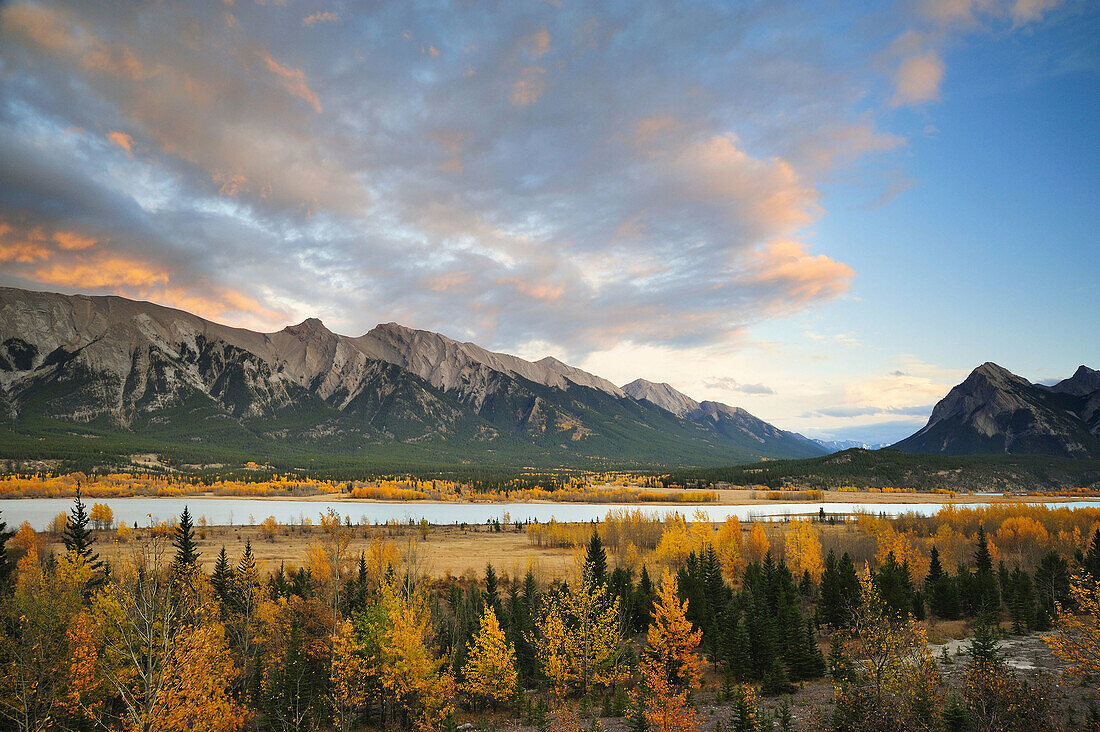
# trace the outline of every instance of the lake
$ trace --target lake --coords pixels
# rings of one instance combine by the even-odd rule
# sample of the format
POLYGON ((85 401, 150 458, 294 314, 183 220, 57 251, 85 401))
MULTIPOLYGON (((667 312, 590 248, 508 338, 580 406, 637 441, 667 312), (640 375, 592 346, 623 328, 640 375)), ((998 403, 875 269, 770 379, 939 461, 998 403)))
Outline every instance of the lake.
MULTIPOLYGON (((331 508, 359 524, 382 524, 394 520, 401 522, 426 520, 433 524, 481 524, 508 515, 512 521, 535 521, 584 522, 602 519, 610 510, 639 509, 648 514, 663 516, 677 511, 689 518, 699 508, 714 522, 720 522, 733 515, 741 519, 777 520, 786 516, 816 513, 823 507, 828 514, 849 514, 860 511, 891 516, 907 512, 930 515, 942 508, 942 503, 811 503, 777 502, 764 505, 742 506, 707 504, 490 503, 377 502, 348 500, 319 501, 263 500, 244 498, 172 498, 136 497, 90 499, 87 505, 97 502, 111 506, 116 522, 141 525, 177 517, 187 505, 196 521, 203 516, 213 525, 244 525, 261 522, 270 515, 283 524, 298 524, 304 516, 317 524, 319 515, 331 508)), ((0 499, 0 518, 12 529, 27 520, 37 530, 45 529, 59 513, 68 512, 74 503, 72 498, 35 498, 31 499, 0 499)), ((1049 507, 1099 507, 1100 501, 1046 502, 1049 507)))

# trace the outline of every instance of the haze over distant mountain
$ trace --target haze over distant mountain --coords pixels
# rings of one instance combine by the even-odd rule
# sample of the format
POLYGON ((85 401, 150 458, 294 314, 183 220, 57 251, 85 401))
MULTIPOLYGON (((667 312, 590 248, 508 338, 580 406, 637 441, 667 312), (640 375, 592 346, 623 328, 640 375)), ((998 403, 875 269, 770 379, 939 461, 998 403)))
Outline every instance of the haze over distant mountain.
POLYGON ((816 438, 812 440, 830 453, 833 453, 854 448, 868 450, 876 450, 884 447, 888 447, 890 443, 878 443, 874 444, 851 440, 822 440, 816 438))
POLYGON ((897 449, 909 452, 930 453, 949 455, 1006 453, 1047 455, 1078 458, 1100 458, 1100 372, 1082 365, 1073 376, 1050 387, 1032 383, 993 363, 985 363, 974 370, 965 381, 955 387, 936 405, 926 426, 913 435, 895 445, 897 449))
POLYGON ((0 418, 17 435, 74 450, 94 449, 92 440, 132 439, 146 444, 227 447, 242 451, 301 450, 344 455, 371 455, 381 450, 398 458, 419 445, 422 453, 471 462, 487 459, 606 460, 668 464, 717 464, 759 459, 821 455, 824 449, 802 436, 780 430, 738 408, 712 402, 696 402, 665 385, 636 381, 623 390, 608 381, 549 357, 533 362, 394 323, 381 324, 359 338, 335 334, 314 317, 274 333, 260 333, 220 325, 179 310, 117 297, 71 296, 0 287, 0 418))

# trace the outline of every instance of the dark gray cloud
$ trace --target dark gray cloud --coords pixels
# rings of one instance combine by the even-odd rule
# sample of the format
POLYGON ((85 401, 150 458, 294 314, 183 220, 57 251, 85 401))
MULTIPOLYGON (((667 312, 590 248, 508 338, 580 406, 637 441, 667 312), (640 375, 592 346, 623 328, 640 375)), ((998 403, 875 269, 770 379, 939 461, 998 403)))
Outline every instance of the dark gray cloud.
MULTIPOLYGON (((272 328, 309 313, 350 334, 391 319, 506 348, 537 338, 575 355, 622 341, 679 345, 719 342, 762 320, 797 311, 845 292, 853 270, 812 247, 807 231, 819 215, 819 177, 866 154, 895 148, 903 140, 879 130, 865 98, 870 58, 891 30, 861 38, 859 54, 832 42, 834 28, 804 7, 767 3, 717 5, 646 3, 417 7, 403 2, 346 7, 14 2, 0 9, 0 223, 0 280, 11 284, 148 297, 244 325, 272 328), (60 245, 73 232, 94 243, 80 249, 60 245)), ((744 393, 771 393, 767 386, 738 385, 744 393)))

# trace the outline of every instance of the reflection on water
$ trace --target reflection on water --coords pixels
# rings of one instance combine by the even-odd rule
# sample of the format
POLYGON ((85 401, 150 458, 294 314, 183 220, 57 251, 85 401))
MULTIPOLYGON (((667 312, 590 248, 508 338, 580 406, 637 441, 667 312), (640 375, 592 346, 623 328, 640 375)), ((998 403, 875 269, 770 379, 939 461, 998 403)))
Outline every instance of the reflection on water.
MULTIPOLYGON (((829 514, 849 514, 858 511, 891 515, 910 512, 931 516, 941 508, 941 503, 798 503, 778 502, 755 506, 638 504, 525 503, 485 504, 410 502, 374 502, 350 500, 319 501, 269 500, 241 498, 139 498, 88 499, 110 506, 117 522, 142 525, 179 516, 186 504, 197 521, 202 516, 213 525, 246 525, 260 522, 270 515, 283 524, 297 524, 305 517, 317 522, 318 516, 331 508, 358 524, 380 524, 395 520, 401 522, 427 520, 433 524, 482 523, 508 515, 512 521, 545 521, 574 522, 600 520, 612 509, 640 509, 648 514, 663 516, 677 511, 690 518, 698 508, 714 522, 720 522, 732 514, 741 519, 775 519, 797 514, 817 514, 821 507, 829 514)), ((11 529, 28 520, 37 531, 46 528, 59 513, 68 512, 74 503, 72 499, 47 498, 43 499, 0 499, 0 517, 11 529)), ((1099 507, 1100 501, 1048 502, 1049 507, 1099 507)))

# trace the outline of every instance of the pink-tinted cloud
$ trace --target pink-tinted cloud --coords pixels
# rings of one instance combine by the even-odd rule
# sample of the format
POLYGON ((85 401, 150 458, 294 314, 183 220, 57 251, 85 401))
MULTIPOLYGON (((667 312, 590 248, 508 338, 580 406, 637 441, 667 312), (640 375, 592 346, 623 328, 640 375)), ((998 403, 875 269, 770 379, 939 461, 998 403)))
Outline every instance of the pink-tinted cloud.
POLYGON ((936 51, 929 51, 906 58, 902 61, 895 75, 895 92, 891 100, 892 106, 920 105, 938 98, 939 90, 945 71, 945 64, 936 51))
POLYGON ((753 278, 755 282, 777 287, 777 291, 784 294, 789 301, 778 300, 776 304, 783 310, 790 306, 796 309, 808 301, 831 299, 847 291, 855 272, 852 267, 822 254, 813 255, 806 251, 805 245, 796 241, 784 240, 771 241, 754 255, 755 274, 753 278))
POLYGON ((312 26, 319 23, 336 22, 340 19, 337 13, 329 11, 320 11, 307 16, 302 19, 302 26, 312 26))
POLYGON ((300 69, 285 66, 279 63, 266 51, 259 51, 258 55, 265 63, 269 71, 275 74, 287 92, 308 102, 319 115, 323 111, 319 98, 309 86, 304 72, 300 69))
POLYGON ((125 151, 128 156, 132 156, 134 141, 132 137, 124 132, 116 131, 111 131, 106 136, 107 140, 121 148, 125 151))

